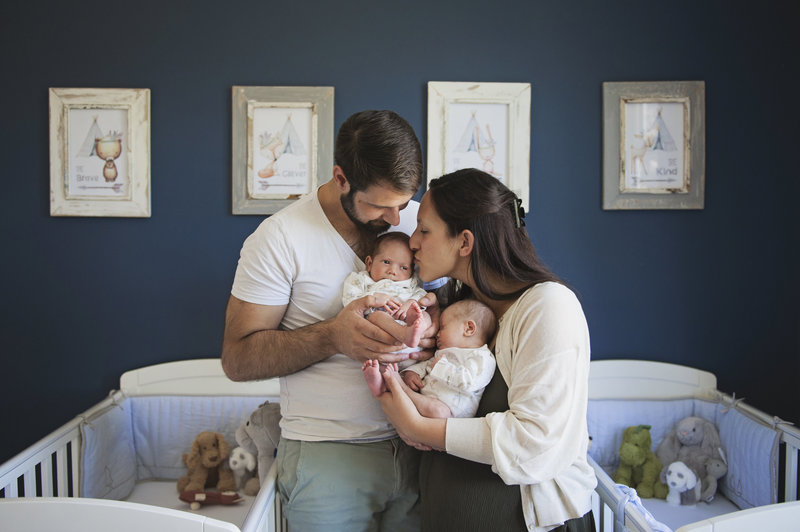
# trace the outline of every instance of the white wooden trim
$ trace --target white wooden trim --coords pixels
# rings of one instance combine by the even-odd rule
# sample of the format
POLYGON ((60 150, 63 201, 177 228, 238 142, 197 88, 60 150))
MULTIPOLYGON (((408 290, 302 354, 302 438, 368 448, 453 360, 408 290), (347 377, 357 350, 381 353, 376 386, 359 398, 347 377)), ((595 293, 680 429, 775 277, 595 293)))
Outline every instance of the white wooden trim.
POLYGON ((591 362, 589 384, 589 399, 660 399, 690 397, 709 399, 716 397, 717 379, 712 373, 685 366, 660 362, 637 360, 596 360, 591 362))
POLYGON ((102 499, 49 497, 47 498, 19 498, 0 501, 4 525, 12 524, 15 532, 36 532, 44 530, 57 530, 61 532, 84 532, 88 530, 107 530, 112 529, 116 532, 139 532, 145 530, 168 530, 172 532, 236 532, 240 530, 234 524, 183 511, 142 504, 102 499))
POLYGON ((50 211, 52 216, 151 217, 150 180, 150 89, 82 88, 49 88, 50 135, 50 211), (124 147, 128 162, 126 176, 130 181, 128 196, 120 198, 68 198, 66 192, 69 170, 69 112, 71 108, 124 109, 128 114, 127 143, 124 147))
POLYGON ((800 519, 800 501, 796 501, 762 506, 725 514, 679 527, 675 532, 751 532, 761 530, 780 530, 784 531, 797 530, 800 519))
POLYGON ((121 391, 127 396, 168 395, 220 395, 276 397, 280 395, 279 379, 271 379, 259 381, 238 382, 230 381, 222 369, 220 359, 213 359, 198 359, 164 363, 145 367, 125 372, 122 376, 120 382, 121 391))
POLYGON ((506 83, 444 82, 430 81, 428 85, 428 148, 427 171, 428 181, 439 177, 445 173, 447 152, 446 148, 448 107, 450 103, 504 104, 508 105, 507 156, 507 176, 504 182, 522 201, 522 205, 529 213, 530 164, 531 83, 506 83))

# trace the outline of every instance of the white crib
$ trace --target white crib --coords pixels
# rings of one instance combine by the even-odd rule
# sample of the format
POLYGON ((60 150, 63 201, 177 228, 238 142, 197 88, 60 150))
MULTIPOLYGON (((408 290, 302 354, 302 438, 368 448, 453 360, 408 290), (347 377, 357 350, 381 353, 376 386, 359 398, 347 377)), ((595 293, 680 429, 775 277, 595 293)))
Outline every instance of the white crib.
POLYGON ((113 529, 118 532, 169 530, 178 532, 205 531, 277 532, 287 530, 281 511, 280 498, 276 496, 274 462, 257 496, 243 496, 244 502, 231 506, 208 505, 195 512, 177 498, 176 479, 185 472, 180 456, 189 449, 194 435, 204 430, 221 431, 232 448, 236 445, 234 431, 262 402, 279 400, 278 379, 244 383, 231 382, 223 373, 219 359, 199 359, 160 364, 123 373, 119 390, 0 466, 0 531, 54 530, 83 532, 113 529))
POLYGON ((764 413, 727 394, 718 391, 716 377, 710 373, 681 365, 633 360, 603 360, 591 362, 588 421, 592 442, 588 458, 596 472, 598 483, 592 505, 599 532, 675 530, 679 532, 749 532, 765 526, 772 530, 800 530, 800 504, 797 500, 799 431, 788 423, 764 413), (610 476, 618 464, 618 450, 624 428, 631 425, 650 424, 654 448, 679 419, 691 415, 703 417, 716 423, 728 455, 728 474, 721 479, 717 495, 711 503, 699 503, 695 506, 671 506, 658 499, 641 499, 633 492, 615 484, 610 476), (783 463, 783 476, 778 470, 783 463))

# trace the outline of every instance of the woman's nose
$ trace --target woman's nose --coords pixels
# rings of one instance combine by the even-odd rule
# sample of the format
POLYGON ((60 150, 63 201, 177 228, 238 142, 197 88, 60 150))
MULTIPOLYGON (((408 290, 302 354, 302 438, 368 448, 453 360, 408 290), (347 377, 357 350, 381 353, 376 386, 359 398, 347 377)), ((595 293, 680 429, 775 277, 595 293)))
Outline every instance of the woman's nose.
POLYGON ((416 252, 419 248, 419 246, 416 241, 417 231, 416 229, 412 234, 409 241, 409 246, 412 251, 412 252, 416 252))

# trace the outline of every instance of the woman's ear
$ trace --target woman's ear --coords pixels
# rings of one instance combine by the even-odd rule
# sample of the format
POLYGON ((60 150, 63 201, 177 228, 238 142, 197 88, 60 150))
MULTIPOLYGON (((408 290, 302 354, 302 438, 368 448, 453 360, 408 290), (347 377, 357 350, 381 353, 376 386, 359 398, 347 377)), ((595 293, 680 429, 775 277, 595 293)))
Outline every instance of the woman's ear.
POLYGON ((459 241, 459 255, 463 257, 469 256, 471 254, 474 244, 474 236, 472 232, 465 229, 460 234, 458 237, 459 241))

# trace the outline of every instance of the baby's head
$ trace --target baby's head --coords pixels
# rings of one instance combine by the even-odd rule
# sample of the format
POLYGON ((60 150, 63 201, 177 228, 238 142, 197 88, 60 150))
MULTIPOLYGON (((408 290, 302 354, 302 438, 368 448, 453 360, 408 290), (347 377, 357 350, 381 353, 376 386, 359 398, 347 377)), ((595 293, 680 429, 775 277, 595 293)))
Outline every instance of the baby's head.
POLYGON ((366 270, 374 281, 389 279, 393 281, 403 281, 411 278, 413 271, 413 255, 409 245, 409 236, 401 232, 390 232, 379 236, 370 255, 365 258, 366 270))
POLYGON ((454 303, 443 310, 440 319, 440 327, 437 336, 437 349, 453 347, 478 348, 488 343, 494 334, 496 326, 496 319, 491 309, 483 303, 473 299, 466 299, 454 303))

